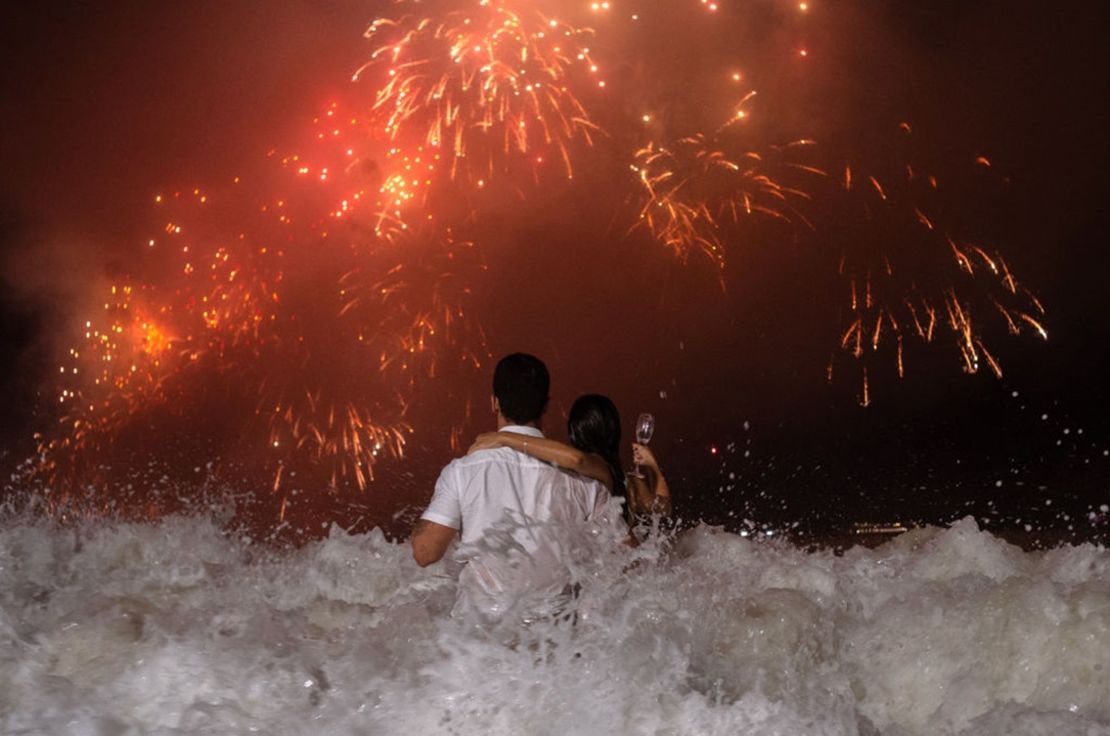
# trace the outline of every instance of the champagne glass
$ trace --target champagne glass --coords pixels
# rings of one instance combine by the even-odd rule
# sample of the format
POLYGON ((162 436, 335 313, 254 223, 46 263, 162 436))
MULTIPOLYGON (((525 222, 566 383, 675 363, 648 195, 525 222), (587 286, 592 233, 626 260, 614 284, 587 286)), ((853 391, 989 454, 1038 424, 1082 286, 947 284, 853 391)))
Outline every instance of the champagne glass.
MULTIPOLYGON (((638 444, 648 445, 653 435, 655 422, 654 416, 650 413, 640 413, 635 426, 635 433, 638 444)), ((635 465, 631 474, 637 477, 644 477, 640 465, 635 465)))

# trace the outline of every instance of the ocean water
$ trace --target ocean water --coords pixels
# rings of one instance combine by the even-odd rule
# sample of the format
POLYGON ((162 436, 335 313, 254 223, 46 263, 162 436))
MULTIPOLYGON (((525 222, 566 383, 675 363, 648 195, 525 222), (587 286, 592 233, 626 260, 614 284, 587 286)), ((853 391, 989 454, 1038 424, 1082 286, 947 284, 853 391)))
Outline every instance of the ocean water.
POLYGON ((949 527, 911 531, 878 549, 854 548, 841 555, 802 551, 783 541, 751 540, 703 526, 632 551, 603 538, 568 536, 581 589, 578 624, 507 624, 491 631, 449 618, 456 571, 444 563, 420 570, 410 559, 408 546, 389 542, 379 531, 354 535, 335 528, 326 539, 278 551, 240 537, 211 519, 174 517, 146 524, 96 523, 69 529, 14 516, 0 523, 0 734, 94 735, 169 734, 855 734, 1110 735, 1110 552, 1088 544, 1029 554, 981 530, 970 517, 949 527))

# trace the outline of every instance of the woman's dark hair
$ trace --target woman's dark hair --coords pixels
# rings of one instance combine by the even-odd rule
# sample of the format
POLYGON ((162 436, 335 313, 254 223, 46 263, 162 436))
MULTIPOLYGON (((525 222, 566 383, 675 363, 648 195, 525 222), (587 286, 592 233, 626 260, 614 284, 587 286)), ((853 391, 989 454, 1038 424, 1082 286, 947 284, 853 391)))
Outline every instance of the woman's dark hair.
POLYGON ((572 446, 584 452, 592 452, 602 457, 606 462, 612 475, 614 495, 624 496, 625 490, 624 477, 619 457, 621 426, 619 413, 614 403, 606 396, 594 394, 587 394, 578 398, 571 407, 568 418, 568 435, 572 446))

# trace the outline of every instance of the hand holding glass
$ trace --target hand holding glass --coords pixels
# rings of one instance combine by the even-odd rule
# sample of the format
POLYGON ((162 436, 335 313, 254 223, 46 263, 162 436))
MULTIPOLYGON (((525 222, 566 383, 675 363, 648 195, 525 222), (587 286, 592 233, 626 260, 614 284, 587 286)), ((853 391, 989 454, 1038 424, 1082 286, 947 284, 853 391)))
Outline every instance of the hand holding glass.
MULTIPOLYGON (((635 432, 636 438, 639 444, 647 445, 650 441, 653 435, 655 419, 653 415, 649 413, 641 413, 638 418, 635 427, 635 432)), ((639 465, 635 465, 631 474, 636 477, 644 477, 639 465)))

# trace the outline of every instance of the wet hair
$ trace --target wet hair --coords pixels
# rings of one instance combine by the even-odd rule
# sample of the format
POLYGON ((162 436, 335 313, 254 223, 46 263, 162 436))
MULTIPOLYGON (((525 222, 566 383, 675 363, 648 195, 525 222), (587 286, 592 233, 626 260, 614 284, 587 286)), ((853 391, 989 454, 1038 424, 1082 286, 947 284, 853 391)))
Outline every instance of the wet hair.
POLYGON ((571 407, 568 418, 568 435, 572 446, 584 452, 592 452, 602 457, 608 466, 613 480, 613 494, 623 496, 625 491, 624 477, 619 458, 621 431, 620 415, 614 403, 606 396, 595 394, 587 394, 578 398, 571 407))
POLYGON ((515 353, 506 356, 499 361, 494 372, 492 389, 494 397, 498 400, 501 414, 507 419, 517 424, 527 424, 537 422, 542 416, 547 407, 550 385, 549 373, 543 362, 534 356, 523 353, 515 353))

